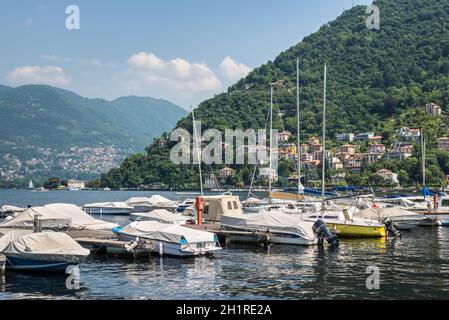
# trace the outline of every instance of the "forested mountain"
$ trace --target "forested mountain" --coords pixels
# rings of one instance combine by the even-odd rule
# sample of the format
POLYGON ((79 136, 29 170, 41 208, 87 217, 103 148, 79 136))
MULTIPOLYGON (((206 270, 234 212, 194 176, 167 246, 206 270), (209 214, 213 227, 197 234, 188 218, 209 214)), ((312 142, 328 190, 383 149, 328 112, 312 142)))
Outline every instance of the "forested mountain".
MULTIPOLYGON (((195 113, 197 119, 202 121, 203 129, 214 128, 221 130, 228 128, 264 128, 269 99, 270 83, 279 81, 283 84, 275 90, 276 113, 275 128, 288 130, 296 134, 295 101, 296 59, 299 59, 300 73, 300 99, 301 111, 300 118, 303 137, 321 134, 323 70, 324 62, 329 65, 328 100, 328 133, 331 140, 340 132, 359 132, 374 131, 388 139, 400 126, 407 125, 419 126, 425 131, 431 146, 435 146, 435 138, 447 133, 447 115, 435 120, 422 111, 426 103, 433 102, 441 105, 445 114, 449 105, 449 0, 381 0, 373 2, 380 8, 380 30, 369 30, 366 26, 366 21, 370 14, 366 14, 366 6, 356 6, 279 55, 273 60, 253 70, 249 75, 230 87, 227 91, 201 103, 195 113)), ((154 144, 147 148, 146 154, 138 154, 126 160, 120 168, 114 169, 100 179, 101 184, 114 187, 123 186, 136 186, 157 181, 168 185, 189 184, 197 178, 195 166, 176 166, 168 162, 169 144, 164 148, 154 144)), ((187 116, 178 123, 179 127, 191 128, 191 117, 187 116)), ((240 168, 245 179, 251 171, 246 168, 240 168)))
MULTIPOLYGON (((61 174, 66 177, 77 176, 74 162, 72 172, 68 162, 66 168, 56 161, 58 157, 70 162, 70 154, 78 153, 82 157, 83 148, 87 148, 85 154, 91 158, 98 152, 110 153, 109 149, 113 147, 115 154, 110 156, 123 159, 125 155, 142 150, 158 136, 173 127, 178 120, 186 114, 185 110, 174 104, 164 100, 131 96, 117 99, 111 102, 103 99, 91 99, 82 97, 70 91, 43 85, 28 85, 14 88, 0 85, 0 149, 1 153, 0 166, 3 178, 14 177, 15 166, 19 176, 32 177, 55 173, 61 174), (96 152, 95 148, 103 148, 96 152)), ((95 172, 90 173, 86 166, 84 176, 92 176, 95 172)), ((107 159, 113 162, 121 159, 107 159)))

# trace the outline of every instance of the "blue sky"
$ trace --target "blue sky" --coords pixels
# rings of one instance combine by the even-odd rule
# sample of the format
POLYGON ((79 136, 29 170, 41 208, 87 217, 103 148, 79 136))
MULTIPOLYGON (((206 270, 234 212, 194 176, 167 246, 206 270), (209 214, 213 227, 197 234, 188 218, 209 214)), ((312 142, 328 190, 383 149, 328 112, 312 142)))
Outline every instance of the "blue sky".
POLYGON ((372 0, 226 0, 159 0, 135 1, 77 0, 67 1, 45 0, 39 1, 3 0, 0 12, 0 36, 2 47, 0 54, 0 83, 15 86, 32 83, 44 83, 72 90, 84 96, 110 99, 131 94, 168 99, 187 108, 217 93, 221 92, 252 69, 271 59, 343 12, 354 4, 370 5, 372 0), (70 30, 66 28, 66 7, 73 4, 80 8, 80 30, 70 30))

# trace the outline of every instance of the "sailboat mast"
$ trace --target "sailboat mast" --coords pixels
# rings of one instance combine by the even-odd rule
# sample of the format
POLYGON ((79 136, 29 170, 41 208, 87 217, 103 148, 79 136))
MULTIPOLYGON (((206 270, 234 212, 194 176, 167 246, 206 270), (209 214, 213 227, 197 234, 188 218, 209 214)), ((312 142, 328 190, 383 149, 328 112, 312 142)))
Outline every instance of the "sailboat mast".
POLYGON ((300 113, 299 106, 299 59, 296 60, 297 73, 296 77, 296 81, 297 91, 296 89, 297 97, 297 148, 297 161, 298 181, 298 199, 299 201, 299 196, 301 192, 301 159, 300 128, 300 124, 299 111, 300 113))
POLYGON ((192 109, 192 113, 193 129, 193 133, 195 144, 196 147, 195 147, 197 155, 198 165, 199 169, 200 183, 201 196, 203 196, 203 185, 202 176, 201 161, 200 150, 198 144, 198 140, 195 122, 195 118, 193 108, 192 109))
POLYGON ((272 189, 272 180, 271 182, 272 176, 272 154, 273 130, 272 125, 273 117, 272 119, 273 109, 273 84, 271 84, 270 91, 270 150, 269 169, 268 179, 269 181, 269 199, 271 202, 271 196, 270 196, 272 189))
POLYGON ((323 119, 322 150, 322 190, 321 194, 322 200, 322 211, 326 210, 325 209, 325 166, 326 144, 326 104, 327 82, 327 65, 325 62, 324 69, 324 84, 323 105, 323 119))
POLYGON ((423 192, 424 200, 426 199, 426 195, 424 189, 426 185, 426 181, 425 162, 425 140, 423 131, 421 129, 421 138, 422 164, 422 173, 423 181, 422 179, 423 187, 423 192))

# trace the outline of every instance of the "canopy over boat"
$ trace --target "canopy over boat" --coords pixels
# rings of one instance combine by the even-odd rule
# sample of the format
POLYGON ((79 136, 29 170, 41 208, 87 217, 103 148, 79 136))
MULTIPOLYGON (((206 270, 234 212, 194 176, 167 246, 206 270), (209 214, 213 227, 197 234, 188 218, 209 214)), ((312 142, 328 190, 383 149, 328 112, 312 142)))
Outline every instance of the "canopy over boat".
POLYGON ((279 211, 268 211, 268 212, 249 214, 226 214, 221 217, 222 226, 245 230, 263 231, 264 233, 268 229, 272 232, 276 231, 299 234, 302 238, 311 240, 315 238, 312 227, 314 222, 305 221, 298 215, 285 214, 279 211))
POLYGON ((23 212, 12 218, 0 224, 0 228, 32 228, 34 225, 34 217, 39 214, 39 218, 42 222, 42 228, 69 228, 76 229, 99 230, 111 230, 119 225, 93 218, 75 205, 71 204, 56 203, 54 204, 48 204, 42 207, 32 207, 27 209, 23 212))
POLYGON ((137 221, 132 223, 120 230, 120 233, 124 233, 128 235, 162 241, 180 244, 184 239, 187 243, 210 242, 216 242, 215 234, 210 232, 191 229, 175 224, 169 224, 152 221, 137 221))
POLYGON ((86 204, 82 207, 87 208, 107 208, 116 209, 114 208, 121 209, 129 209, 129 210, 133 209, 133 207, 124 202, 104 202, 100 203, 94 203, 86 204))
POLYGON ((156 221, 161 223, 176 224, 180 225, 184 224, 189 220, 193 220, 192 218, 178 214, 171 213, 170 211, 163 209, 157 209, 150 212, 138 213, 134 213, 130 215, 135 219, 140 220, 156 221))
POLYGON ((419 216, 418 214, 405 210, 404 210, 400 208, 395 207, 391 208, 381 208, 377 209, 373 208, 368 208, 360 211, 356 213, 354 213, 354 217, 369 219, 370 219, 382 220, 388 217, 389 218, 397 218, 415 216, 418 218, 419 216))
POLYGON ((75 261, 88 256, 90 252, 89 250, 82 247, 74 240, 69 236, 64 233, 54 232, 29 233, 25 234, 23 232, 11 231, 0 238, 0 252, 6 255, 12 254, 19 257, 31 259, 35 258, 41 260, 57 260, 62 258, 66 261, 75 261))

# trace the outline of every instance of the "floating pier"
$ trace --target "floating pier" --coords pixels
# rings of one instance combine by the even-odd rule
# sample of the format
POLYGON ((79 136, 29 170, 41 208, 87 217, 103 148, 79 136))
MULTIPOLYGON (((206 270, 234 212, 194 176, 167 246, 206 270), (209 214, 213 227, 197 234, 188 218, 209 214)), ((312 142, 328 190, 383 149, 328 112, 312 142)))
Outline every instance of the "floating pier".
POLYGON ((124 241, 120 241, 116 239, 110 239, 88 238, 75 238, 73 239, 83 247, 90 250, 92 254, 97 254, 99 253, 117 255, 134 257, 141 256, 147 256, 150 252, 151 247, 144 247, 140 245, 134 248, 132 246, 133 242, 124 241))
POLYGON ((227 243, 228 241, 236 243, 250 243, 261 244, 267 247, 269 242, 270 236, 269 232, 254 232, 244 231, 226 230, 222 229, 221 224, 218 223, 214 224, 188 225, 184 226, 196 230, 201 230, 215 233, 219 239, 220 243, 227 243))

